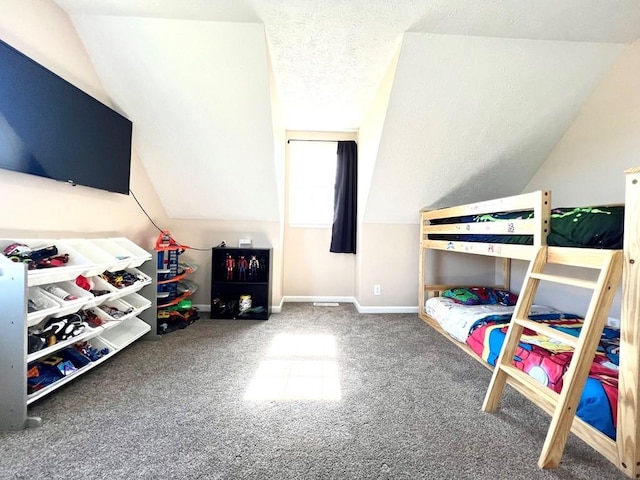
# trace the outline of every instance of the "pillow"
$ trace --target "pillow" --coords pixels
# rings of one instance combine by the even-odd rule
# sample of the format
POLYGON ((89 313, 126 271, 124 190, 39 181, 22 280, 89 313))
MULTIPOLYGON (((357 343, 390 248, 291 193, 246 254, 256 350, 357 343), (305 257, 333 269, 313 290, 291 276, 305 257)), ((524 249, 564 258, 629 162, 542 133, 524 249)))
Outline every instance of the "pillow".
POLYGON ((468 305, 478 305, 482 304, 489 305, 501 305, 512 306, 516 304, 518 296, 506 290, 497 289, 490 287, 461 287, 446 290, 442 292, 441 296, 452 299, 457 303, 468 305))

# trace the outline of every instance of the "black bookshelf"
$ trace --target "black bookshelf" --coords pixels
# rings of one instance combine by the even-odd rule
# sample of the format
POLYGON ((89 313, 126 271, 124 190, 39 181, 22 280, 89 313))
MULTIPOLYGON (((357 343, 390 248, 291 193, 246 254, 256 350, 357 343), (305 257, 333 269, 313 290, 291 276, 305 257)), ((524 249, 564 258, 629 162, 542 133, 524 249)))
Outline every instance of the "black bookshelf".
POLYGON ((271 265, 272 259, 272 248, 247 248, 217 247, 212 249, 211 308, 210 319, 232 319, 265 320, 269 318, 271 310, 270 303, 271 295, 272 273, 271 265))

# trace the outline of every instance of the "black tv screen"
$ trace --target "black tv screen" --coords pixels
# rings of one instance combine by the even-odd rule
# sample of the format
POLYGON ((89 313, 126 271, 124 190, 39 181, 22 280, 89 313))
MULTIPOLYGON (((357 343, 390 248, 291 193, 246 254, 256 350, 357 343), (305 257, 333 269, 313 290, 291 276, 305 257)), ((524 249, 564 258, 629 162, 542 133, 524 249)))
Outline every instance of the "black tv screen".
POLYGON ((18 51, 0 40, 0 168, 16 171, 125 194, 129 193, 132 130, 131 121, 18 51))

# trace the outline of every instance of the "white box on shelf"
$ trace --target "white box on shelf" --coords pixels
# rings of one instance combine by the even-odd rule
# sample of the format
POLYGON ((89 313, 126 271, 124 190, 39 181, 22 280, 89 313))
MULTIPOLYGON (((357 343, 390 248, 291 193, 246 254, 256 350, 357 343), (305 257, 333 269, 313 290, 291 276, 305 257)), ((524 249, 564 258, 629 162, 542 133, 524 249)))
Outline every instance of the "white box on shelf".
POLYGON ((35 310, 27 314, 27 326, 33 326, 38 324, 48 316, 52 315, 61 308, 61 305, 56 298, 45 293, 40 287, 35 286, 33 287, 28 287, 28 298, 29 306, 35 309, 35 310))
POLYGON ((88 364, 76 370, 72 373, 65 376, 60 379, 33 393, 27 395, 27 405, 28 405, 43 397, 47 395, 58 388, 73 380, 78 376, 81 375, 95 366, 95 365, 90 362, 88 364))
POLYGON ((65 281, 46 285, 44 288, 45 293, 56 300, 60 304, 60 308, 51 315, 53 318, 59 318, 69 314, 74 313, 94 301, 95 299, 94 295, 78 286, 73 281, 65 281), (57 295, 52 292, 57 292, 59 290, 75 297, 76 299, 64 300, 61 295, 57 295))
POLYGON ((238 246, 240 248, 251 248, 252 243, 251 239, 247 239, 246 238, 242 239, 239 239, 238 246))
POLYGON ((113 298, 119 298, 126 295, 139 291, 142 287, 151 283, 152 279, 147 275, 141 271, 136 268, 128 268, 123 271, 131 274, 136 276, 139 280, 130 285, 119 288, 112 284, 117 291, 113 298))
POLYGON ((95 292, 100 291, 106 291, 106 293, 99 295, 94 294, 95 298, 95 302, 92 303, 92 306, 97 306, 108 300, 116 297, 119 293, 117 289, 112 285, 101 277, 99 276, 94 276, 86 279, 92 284, 91 290, 95 292))
POLYGON ((134 307, 138 313, 145 310, 151 306, 152 302, 145 297, 137 293, 133 293, 122 297, 120 299, 130 305, 134 307))
POLYGON ((49 346, 35 352, 28 354, 27 359, 29 363, 40 358, 47 356, 73 344, 97 336, 105 331, 102 327, 93 328, 89 327, 85 327, 83 331, 79 335, 57 343, 51 346, 49 346))
POLYGON ((27 282, 28 286, 34 286, 74 279, 85 271, 93 267, 92 262, 74 249, 64 241, 51 239, 9 239, 5 238, 0 240, 0 252, 13 243, 19 243, 24 244, 34 250, 54 245, 58 251, 58 255, 68 254, 68 261, 61 266, 28 270, 28 278, 27 282))
POLYGON ((108 330, 103 333, 100 338, 105 340, 119 349, 123 348, 150 331, 150 325, 136 317, 134 317, 121 322, 115 327, 108 330))
POLYGON ((104 239, 89 239, 89 241, 97 246, 111 255, 111 266, 106 269, 109 271, 114 272, 126 269, 134 261, 133 254, 119 244, 110 239, 102 238, 104 239))
POLYGON ((108 239, 112 241, 118 245, 131 253, 132 259, 128 266, 129 268, 133 268, 137 267, 141 265, 145 262, 151 260, 152 257, 150 252, 148 252, 127 238, 125 237, 113 237, 108 239))
POLYGON ((120 299, 112 299, 91 310, 96 312, 103 321, 114 322, 123 321, 136 315, 136 311, 134 307, 120 299), (114 315, 109 310, 114 309, 122 313, 114 315))
POLYGON ((65 242, 89 260, 94 266, 83 272, 83 275, 87 277, 92 277, 102 273, 113 265, 113 255, 101 248, 95 243, 85 239, 67 239, 65 242))
POLYGON ((91 364, 98 365, 112 356, 118 351, 115 347, 100 337, 94 337, 86 341, 99 352, 105 349, 108 349, 108 352, 102 355, 99 359, 95 360, 91 360, 91 364))

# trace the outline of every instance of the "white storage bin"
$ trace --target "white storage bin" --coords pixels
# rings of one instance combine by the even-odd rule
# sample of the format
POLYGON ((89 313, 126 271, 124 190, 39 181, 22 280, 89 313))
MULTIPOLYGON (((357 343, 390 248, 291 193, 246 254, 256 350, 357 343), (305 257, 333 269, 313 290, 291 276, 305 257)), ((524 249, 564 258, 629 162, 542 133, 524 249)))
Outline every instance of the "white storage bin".
POLYGON ((134 293, 121 297, 120 299, 133 307, 137 313, 136 314, 147 309, 147 308, 151 307, 152 302, 138 293, 134 293))
POLYGON ((28 327, 36 325, 46 318, 54 313, 61 308, 61 303, 55 298, 45 292, 39 287, 29 287, 27 295, 29 305, 33 304, 37 309, 27 314, 27 323, 28 327))
POLYGON ((93 316, 97 317, 97 321, 93 320, 94 324, 99 325, 95 327, 104 330, 113 326, 114 320, 98 307, 90 307, 92 308, 83 309, 86 315, 92 314, 93 316))
POLYGON ((101 304, 106 301, 111 299, 118 295, 118 291, 115 287, 105 280, 100 276, 95 276, 87 278, 87 279, 93 286, 90 292, 94 295, 95 301, 90 303, 88 306, 97 306, 101 304), (96 291, 106 291, 108 292, 101 295, 96 295, 94 292, 96 291))
MULTIPOLYGON (((105 349, 108 349, 108 352, 104 353, 99 359, 95 360, 90 359, 92 363, 96 365, 104 361, 114 355, 117 351, 116 347, 115 347, 103 339, 99 337, 94 337, 86 341, 90 346, 94 348, 99 352, 105 349)), ((83 342, 75 342, 78 343, 85 343, 83 342)))
POLYGON ((66 281, 64 282, 57 282, 52 284, 46 285, 43 289, 46 289, 50 287, 57 287, 76 297, 74 300, 65 300, 53 294, 49 291, 45 290, 45 293, 59 302, 60 308, 50 316, 57 318, 76 312, 94 300, 95 298, 91 293, 81 288, 71 281, 66 281))
POLYGON ((89 241, 108 253, 111 257, 111 266, 106 269, 107 271, 114 272, 128 268, 132 262, 135 264, 136 260, 132 252, 110 239, 90 239, 89 241))
POLYGON ((104 330, 110 329, 120 322, 120 320, 117 320, 110 316, 104 311, 98 307, 93 307, 84 311, 94 314, 101 321, 100 328, 104 330))
POLYGON ((127 238, 123 237, 114 237, 109 239, 131 253, 133 260, 128 266, 130 268, 135 268, 152 259, 151 253, 145 250, 127 238))
POLYGON ((119 299, 112 299, 95 308, 94 310, 98 310, 106 315, 109 319, 109 321, 114 321, 114 322, 126 320, 128 318, 135 316, 137 312, 135 308, 131 305, 119 299), (111 307, 121 312, 120 316, 117 315, 115 316, 108 311, 111 307))
POLYGON ((143 321, 136 317, 134 317, 119 323, 119 324, 112 328, 100 335, 100 338, 115 346, 118 349, 122 349, 151 330, 151 326, 143 321))
POLYGON ((109 268, 113 266, 113 256, 101 248, 93 242, 86 239, 67 239, 65 242, 86 258, 94 265, 82 273, 85 277, 90 277, 98 275, 102 273, 109 268))
MULTIPOLYGON (((139 290, 144 286, 150 284, 152 280, 150 277, 139 270, 135 268, 128 268, 123 270, 125 272, 134 275, 138 278, 138 281, 130 285, 119 288, 117 286, 110 282, 109 283, 116 288, 117 292, 114 296, 114 298, 119 298, 126 295, 137 292, 139 290)), ((105 278, 109 276, 105 274, 105 278)), ((110 272, 113 273, 118 273, 116 272, 110 272)), ((108 278, 105 279, 108 281, 108 278)))
POLYGON ((60 240, 46 239, 6 239, 0 239, 0 251, 2 251, 8 246, 13 243, 22 243, 34 250, 45 246, 55 245, 58 250, 58 255, 69 254, 69 261, 62 266, 56 267, 28 270, 28 286, 34 286, 74 279, 93 266, 91 262, 65 242, 60 240))
MULTIPOLYGON (((27 356, 27 361, 31 362, 35 360, 49 355, 70 345, 96 336, 104 331, 104 329, 100 327, 95 328, 89 327, 85 327, 85 329, 78 335, 55 344, 51 346, 48 346, 27 356)), ((46 323, 44 320, 39 328, 43 328, 46 323)))

